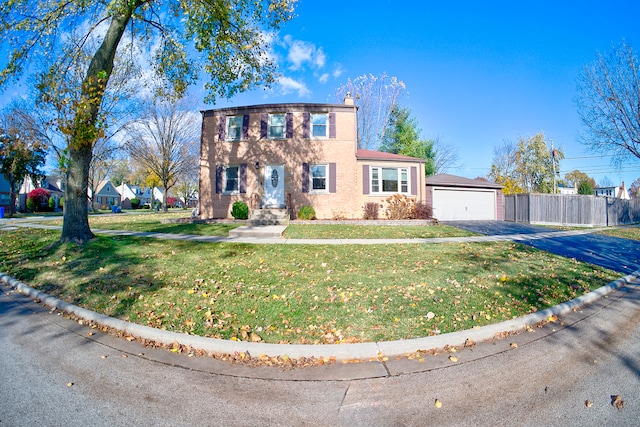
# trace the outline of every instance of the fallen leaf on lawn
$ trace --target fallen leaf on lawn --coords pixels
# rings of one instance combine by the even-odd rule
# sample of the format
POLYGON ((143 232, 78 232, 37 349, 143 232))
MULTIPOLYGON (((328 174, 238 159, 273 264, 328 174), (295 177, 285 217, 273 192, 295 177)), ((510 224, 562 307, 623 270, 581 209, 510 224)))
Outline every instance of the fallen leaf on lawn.
POLYGON ((585 406, 588 408, 592 407, 593 403, 591 401, 587 400, 585 402, 585 406))
POLYGON ((611 397, 612 401, 611 402, 612 406, 613 406, 619 410, 623 408, 625 403, 622 399, 620 395, 612 395, 611 397))
POLYGON ((251 333, 250 338, 252 343, 253 342, 258 342, 262 341, 262 339, 259 335, 255 333, 251 333))
POLYGON ((438 409, 442 407, 442 402, 437 399, 435 401, 435 407, 438 408, 438 409))
POLYGON ((428 320, 430 320, 434 318, 435 316, 436 315, 432 312, 428 312, 426 316, 428 320))

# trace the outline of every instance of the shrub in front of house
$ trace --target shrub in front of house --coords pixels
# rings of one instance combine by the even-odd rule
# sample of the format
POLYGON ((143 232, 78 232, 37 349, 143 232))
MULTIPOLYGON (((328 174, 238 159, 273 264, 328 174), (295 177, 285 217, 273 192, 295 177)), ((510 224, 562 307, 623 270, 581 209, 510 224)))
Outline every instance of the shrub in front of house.
POLYGON ((168 207, 175 208, 177 202, 177 198, 175 197, 170 196, 166 198, 167 205, 168 207))
POLYGON ((59 207, 62 208, 64 207, 64 197, 61 197, 59 201, 59 207))
POLYGON ((140 199, 138 198, 134 198, 130 200, 131 205, 132 209, 139 209, 140 207, 140 199))
POLYGON ((27 208, 33 212, 43 211, 48 205, 49 198, 51 197, 50 193, 46 190, 42 188, 37 188, 28 193, 27 198, 27 208))
POLYGON ((249 214, 249 210, 248 206, 245 202, 241 201, 238 201, 234 203, 232 207, 231 214, 234 218, 235 219, 240 220, 244 220, 248 219, 249 214))
POLYGON ((422 201, 415 203, 415 209, 414 218, 417 219, 431 219, 433 215, 433 211, 432 206, 423 201, 422 201))
POLYGON ((379 218, 379 209, 381 205, 377 203, 373 202, 369 202, 364 205, 364 210, 363 219, 366 220, 378 220, 379 218))
POLYGON ((394 220, 398 220, 413 219, 415 214, 415 200, 407 196, 399 194, 395 194, 390 196, 385 200, 386 204, 385 212, 387 219, 394 220))
POLYGON ((50 211, 53 211, 55 208, 55 199, 52 195, 48 200, 48 207, 50 211))
POLYGON ((316 214, 314 209, 312 206, 306 205, 301 207, 298 213, 298 219, 305 220, 312 220, 316 218, 316 214))

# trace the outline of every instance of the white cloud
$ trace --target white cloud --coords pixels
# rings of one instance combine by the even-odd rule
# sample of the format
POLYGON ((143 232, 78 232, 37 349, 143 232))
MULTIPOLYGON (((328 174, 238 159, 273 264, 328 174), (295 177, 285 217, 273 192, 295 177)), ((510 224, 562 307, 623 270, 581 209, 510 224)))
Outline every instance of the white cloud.
POLYGON ((291 69, 296 70, 300 68, 304 63, 312 61, 312 56, 316 48, 311 44, 301 41, 294 41, 292 45, 290 46, 287 58, 292 64, 291 69))
POLYGON ((332 74, 333 77, 335 78, 339 78, 342 74, 344 71, 344 70, 341 64, 337 64, 332 74))
POLYGON ((314 63, 317 68, 322 68, 325 66, 326 60, 326 56, 323 51, 321 47, 315 51, 315 54, 314 63))
POLYGON ((299 97, 307 97, 311 95, 311 92, 305 84, 301 82, 285 76, 283 76, 277 81, 280 87, 280 91, 282 95, 286 95, 293 92, 297 92, 299 97))
POLYGON ((329 73, 324 73, 319 77, 318 81, 323 84, 327 83, 328 80, 330 76, 329 73))

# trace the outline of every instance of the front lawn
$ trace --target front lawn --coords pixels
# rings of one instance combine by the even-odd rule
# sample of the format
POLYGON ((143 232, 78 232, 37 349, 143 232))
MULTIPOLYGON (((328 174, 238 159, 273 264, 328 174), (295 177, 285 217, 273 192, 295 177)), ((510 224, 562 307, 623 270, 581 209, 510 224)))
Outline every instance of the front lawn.
POLYGON ((634 226, 628 227, 617 228, 609 230, 603 231, 601 233, 606 235, 634 240, 640 240, 640 226, 634 226))
POLYGON ((456 237, 461 237, 472 236, 476 234, 458 228, 442 225, 390 226, 392 225, 358 225, 336 224, 290 224, 285 231, 284 237, 294 239, 396 239, 419 238, 456 237))
POLYGON ((461 330, 509 319, 551 306, 583 294, 618 277, 614 272, 543 252, 512 242, 480 243, 352 245, 259 245, 227 243, 203 243, 117 236, 99 236, 81 247, 57 243, 59 232, 31 229, 0 231, 0 269, 35 287, 60 298, 98 312, 158 328, 220 338, 291 343, 358 342, 412 338, 461 330))

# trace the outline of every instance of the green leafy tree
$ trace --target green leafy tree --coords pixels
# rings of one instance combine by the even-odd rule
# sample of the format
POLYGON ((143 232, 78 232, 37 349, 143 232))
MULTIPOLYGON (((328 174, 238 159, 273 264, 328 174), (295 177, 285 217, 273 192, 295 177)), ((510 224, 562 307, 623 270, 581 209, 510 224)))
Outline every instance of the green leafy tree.
POLYGON ((577 187, 584 181, 588 182, 591 186, 592 189, 596 187, 596 183, 594 179, 590 177, 585 173, 578 170, 573 170, 573 171, 566 173, 564 179, 567 186, 572 187, 577 187))
POLYGON ((36 133, 31 132, 32 128, 29 124, 31 118, 28 113, 11 108, 5 111, 2 115, 0 125, 0 171, 8 182, 10 187, 10 215, 15 214, 16 196, 25 177, 30 177, 36 183, 45 176, 40 167, 45 165, 46 153, 46 146, 36 133))
POLYGON ((594 193, 594 187, 590 181, 588 180, 581 180, 578 185, 578 194, 583 195, 593 195, 594 193))
POLYGON ((382 140, 381 151, 424 159, 425 161, 425 172, 427 176, 433 175, 435 170, 435 160, 434 145, 433 141, 429 140, 420 139, 420 130, 416 119, 411 116, 411 112, 409 108, 396 105, 393 109, 382 140))
MULTIPOLYGON (((61 52, 65 55, 79 55, 83 50, 83 42, 94 36, 100 40, 87 65, 78 96, 73 105, 73 114, 68 129, 69 134, 66 202, 61 240, 82 243, 94 237, 88 225, 87 204, 88 173, 96 140, 100 137, 100 121, 103 101, 114 67, 115 58, 127 29, 131 30, 131 38, 143 45, 154 49, 152 67, 162 83, 156 89, 157 95, 181 97, 202 73, 210 77, 204 86, 208 90, 207 101, 213 102, 219 97, 228 97, 254 87, 272 83, 275 78, 275 66, 268 58, 267 30, 276 28, 292 17, 295 0, 239 0, 231 3, 226 0, 212 0, 208 2, 124 0, 105 2, 77 0, 25 0, 21 1, 1 0, 0 5, 0 42, 9 55, 5 66, 0 72, 0 86, 35 64, 46 63, 49 68, 56 60, 56 53, 61 52), (67 37, 76 33, 79 37, 67 37)), ((64 69, 56 69, 56 73, 63 73, 64 69)))
POLYGON ((489 176, 493 181, 505 186, 504 194, 511 194, 527 192, 550 193, 554 192, 554 171, 560 171, 560 161, 564 156, 562 150, 549 147, 544 133, 539 133, 529 138, 520 138, 517 144, 507 141, 494 149, 494 159, 489 176))

